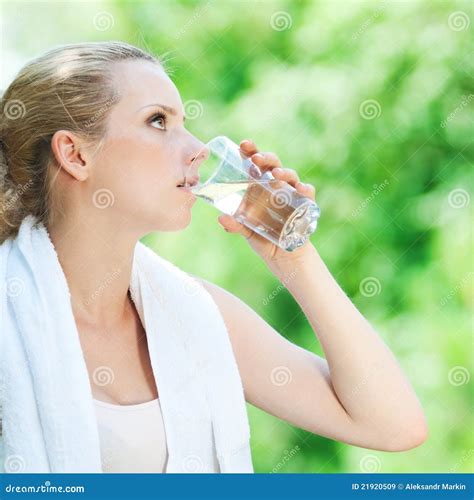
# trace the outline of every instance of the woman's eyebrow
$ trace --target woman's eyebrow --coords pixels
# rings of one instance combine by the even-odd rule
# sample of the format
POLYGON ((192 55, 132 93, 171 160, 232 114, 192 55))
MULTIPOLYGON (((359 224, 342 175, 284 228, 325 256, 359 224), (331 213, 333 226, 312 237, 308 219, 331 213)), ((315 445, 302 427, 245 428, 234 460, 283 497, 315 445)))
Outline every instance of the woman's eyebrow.
MULTIPOLYGON (((147 107, 152 107, 152 106, 161 108, 165 111, 169 113, 174 116, 176 116, 178 113, 176 109, 163 104, 157 103, 152 103, 154 104, 149 104, 144 106, 140 108, 139 109, 138 111, 147 107)), ((183 122, 187 119, 185 118, 187 117, 183 116, 183 122)))

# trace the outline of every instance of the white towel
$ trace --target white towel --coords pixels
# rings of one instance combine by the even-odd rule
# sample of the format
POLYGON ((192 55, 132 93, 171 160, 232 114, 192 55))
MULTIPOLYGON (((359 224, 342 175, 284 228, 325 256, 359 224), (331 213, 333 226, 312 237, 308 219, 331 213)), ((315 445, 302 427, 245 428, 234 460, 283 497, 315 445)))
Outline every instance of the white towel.
MULTIPOLYGON (((0 247, 1 323, 0 405, 3 413, 3 466, 5 472, 101 472, 99 439, 91 386, 72 310, 69 288, 54 247, 45 227, 31 215, 23 220, 17 237, 6 241, 0 247)), ((146 331, 152 368, 160 395, 169 455, 166 473, 204 472, 253 472, 250 444, 250 432, 242 384, 225 324, 214 300, 199 282, 139 242, 135 248, 130 287, 131 295, 146 331)))

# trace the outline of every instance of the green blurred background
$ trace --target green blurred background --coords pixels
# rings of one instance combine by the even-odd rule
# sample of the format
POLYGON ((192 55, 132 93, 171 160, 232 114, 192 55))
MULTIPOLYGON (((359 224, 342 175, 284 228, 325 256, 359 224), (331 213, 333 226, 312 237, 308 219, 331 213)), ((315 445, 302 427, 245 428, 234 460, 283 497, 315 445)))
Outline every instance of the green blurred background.
MULTIPOLYGON (((416 389, 428 416, 430 436, 423 446, 408 452, 390 453, 353 447, 300 430, 248 404, 252 436, 252 450, 256 472, 464 472, 473 471, 472 390, 473 351, 472 334, 473 271, 472 192, 473 125, 472 44, 473 3, 466 1, 207 1, 94 2, 2 2, 2 90, 26 61, 55 45, 72 42, 121 39, 159 55, 168 53, 168 66, 185 102, 188 128, 204 141, 222 133, 234 139, 253 138, 262 150, 275 150, 286 166, 296 169, 303 181, 315 184, 322 213, 320 225, 311 239, 339 283, 392 349, 416 389)), ((218 211, 200 201, 194 205, 192 224, 183 232, 149 235, 144 242, 187 271, 219 284, 244 300, 288 339, 323 356, 321 347, 298 305, 241 238, 224 232, 217 223, 218 211)))

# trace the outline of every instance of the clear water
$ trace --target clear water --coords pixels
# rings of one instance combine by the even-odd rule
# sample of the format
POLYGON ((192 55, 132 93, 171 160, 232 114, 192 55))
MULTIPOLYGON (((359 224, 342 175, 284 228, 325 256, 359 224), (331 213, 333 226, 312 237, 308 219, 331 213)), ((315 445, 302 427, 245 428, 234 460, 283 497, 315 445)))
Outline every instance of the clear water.
POLYGON ((291 251, 303 245, 311 234, 315 231, 320 213, 319 207, 310 199, 301 195, 291 186, 285 182, 274 179, 220 182, 198 185, 192 188, 193 193, 217 208, 222 212, 231 215, 248 227, 271 241, 285 250, 291 251))

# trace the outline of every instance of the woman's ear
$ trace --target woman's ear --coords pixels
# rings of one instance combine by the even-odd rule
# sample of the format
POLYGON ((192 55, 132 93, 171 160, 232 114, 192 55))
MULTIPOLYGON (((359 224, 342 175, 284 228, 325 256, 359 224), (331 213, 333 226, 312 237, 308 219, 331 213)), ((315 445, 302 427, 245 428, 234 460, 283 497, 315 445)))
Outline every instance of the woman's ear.
POLYGON ((60 167, 74 178, 80 181, 86 180, 90 173, 90 162, 87 161, 87 156, 85 153, 85 143, 75 134, 66 130, 58 130, 53 136, 51 142, 51 148, 57 162, 60 167))

